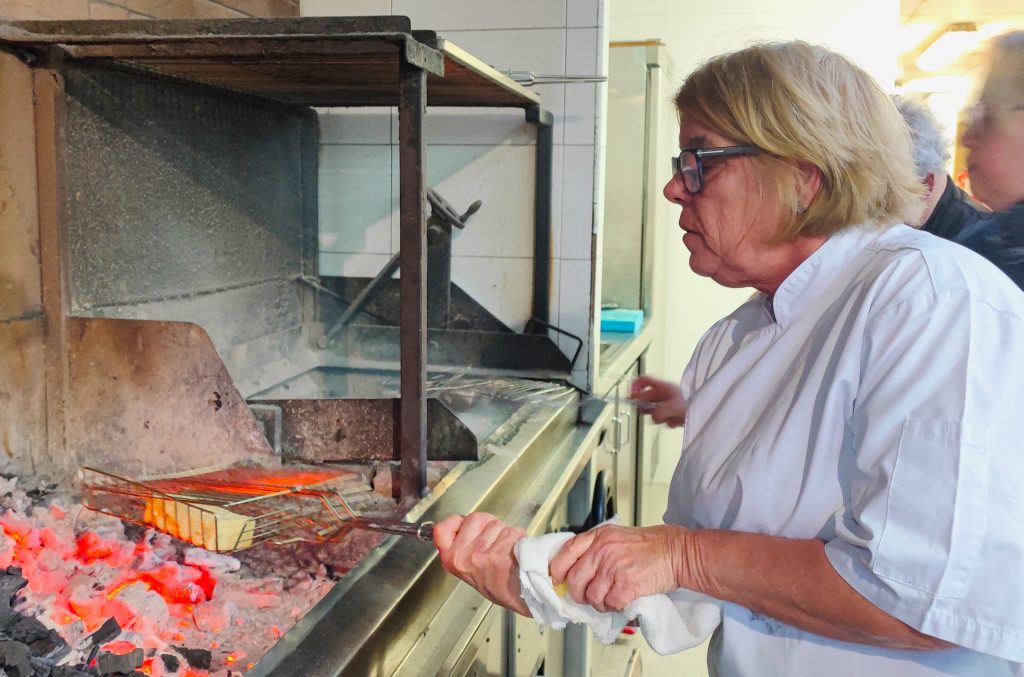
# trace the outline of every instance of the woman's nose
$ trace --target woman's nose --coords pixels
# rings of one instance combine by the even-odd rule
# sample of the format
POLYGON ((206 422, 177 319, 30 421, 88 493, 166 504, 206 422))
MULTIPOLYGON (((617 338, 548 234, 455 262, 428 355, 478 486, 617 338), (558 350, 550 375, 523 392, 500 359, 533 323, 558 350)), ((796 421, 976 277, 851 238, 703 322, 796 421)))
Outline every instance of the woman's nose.
POLYGON ((666 184, 663 189, 663 194, 665 198, 671 202, 678 204, 683 205, 689 197, 689 193, 684 187, 681 174, 677 172, 672 177, 666 184))

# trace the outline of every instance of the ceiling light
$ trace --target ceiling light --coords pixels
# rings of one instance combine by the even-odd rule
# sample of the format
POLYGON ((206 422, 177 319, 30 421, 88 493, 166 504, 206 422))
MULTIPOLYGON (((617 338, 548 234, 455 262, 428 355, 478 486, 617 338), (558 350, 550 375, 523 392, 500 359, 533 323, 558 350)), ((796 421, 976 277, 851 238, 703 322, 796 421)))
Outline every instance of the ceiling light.
POLYGON ((933 72, 941 69, 955 62, 963 56, 976 49, 985 38, 985 34, 978 31, 974 23, 967 22, 950 24, 916 59, 916 66, 924 72, 933 72))

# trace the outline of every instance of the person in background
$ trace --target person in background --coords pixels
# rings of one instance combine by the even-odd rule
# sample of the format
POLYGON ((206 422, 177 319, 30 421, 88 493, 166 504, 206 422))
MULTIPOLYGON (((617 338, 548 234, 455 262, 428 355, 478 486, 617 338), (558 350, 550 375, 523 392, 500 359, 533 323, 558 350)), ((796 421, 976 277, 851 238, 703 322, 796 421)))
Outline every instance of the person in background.
POLYGON ((973 194, 995 212, 963 232, 957 241, 992 261, 1020 286, 1024 289, 1024 30, 1003 35, 994 42, 989 57, 989 68, 978 102, 970 109, 963 144, 968 150, 968 169, 973 194))
MULTIPOLYGON (((921 185, 913 170, 908 130, 888 95, 865 72, 837 53, 802 42, 765 43, 713 58, 687 77, 675 99, 680 122, 678 151, 664 195, 681 208, 679 223, 692 270, 726 287, 752 287, 759 292, 713 326, 701 339, 679 385, 643 375, 634 382, 630 395, 652 403, 654 420, 685 425, 684 445, 670 488, 664 525, 645 527, 605 525, 571 538, 550 562, 551 582, 598 611, 619 610, 641 596, 687 589, 722 601, 722 620, 709 644, 710 673, 726 677, 1007 677, 1024 672, 1024 461, 1020 447, 1024 434, 1024 373, 1016 354, 1024 344, 1024 293, 987 261, 960 246, 901 224, 920 213, 921 185)), ((440 521, 433 534, 443 565, 493 601, 526 614, 513 547, 522 532, 490 515, 476 513, 440 521)))
POLYGON ((909 224, 946 239, 955 239, 967 227, 975 223, 988 211, 972 200, 964 191, 957 187, 947 173, 946 168, 950 155, 942 127, 929 107, 921 102, 894 95, 893 100, 908 126, 911 134, 912 152, 917 174, 927 191, 924 197, 925 206, 922 214, 909 224))

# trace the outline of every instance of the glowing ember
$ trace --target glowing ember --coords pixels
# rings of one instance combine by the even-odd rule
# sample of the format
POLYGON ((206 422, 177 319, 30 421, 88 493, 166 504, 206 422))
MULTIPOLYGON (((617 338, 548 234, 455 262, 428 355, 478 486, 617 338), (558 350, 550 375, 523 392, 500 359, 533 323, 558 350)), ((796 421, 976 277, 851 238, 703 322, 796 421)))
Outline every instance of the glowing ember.
POLYGON ((304 572, 300 583, 279 577, 243 577, 236 559, 203 552, 182 559, 180 549, 168 536, 149 529, 135 542, 125 539, 124 526, 119 520, 78 507, 68 510, 58 505, 29 508, 31 502, 15 488, 15 480, 0 479, 0 494, 12 509, 0 510, 0 575, 6 567, 17 566, 28 583, 16 611, 58 632, 71 649, 58 664, 72 666, 95 660, 89 635, 114 618, 121 627, 120 634, 99 641, 98 651, 124 658, 141 648, 145 657, 138 670, 153 677, 200 677, 238 675, 253 667, 246 657, 263 655, 294 622, 329 590, 333 582, 325 576, 312 579, 304 572), (185 659, 189 648, 209 653, 209 670, 194 667, 185 659), (290 604, 281 604, 285 594, 290 604))

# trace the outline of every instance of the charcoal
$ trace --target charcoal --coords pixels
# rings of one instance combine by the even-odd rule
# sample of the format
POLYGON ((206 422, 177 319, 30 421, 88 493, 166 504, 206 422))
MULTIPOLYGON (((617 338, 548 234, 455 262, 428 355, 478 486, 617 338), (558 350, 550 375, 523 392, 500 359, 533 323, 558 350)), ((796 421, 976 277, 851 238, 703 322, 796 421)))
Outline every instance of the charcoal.
POLYGON ((95 632, 91 634, 88 638, 93 644, 97 646, 102 645, 114 639, 121 634, 122 629, 115 618, 111 617, 106 620, 95 632))
POLYGON ((25 645, 19 642, 11 640, 0 640, 0 668, 4 669, 10 677, 32 677, 36 674, 31 663, 30 649, 25 645))
POLYGON ((6 568, 5 573, 12 576, 16 576, 20 577, 23 572, 21 568, 22 567, 14 566, 13 565, 6 568))
POLYGON ((63 666, 55 666, 50 673, 50 677, 95 677, 95 673, 90 671, 83 670, 77 667, 63 666))
POLYGON ((130 652, 123 654, 115 654, 107 652, 102 652, 98 654, 96 668, 100 675, 122 675, 134 673, 135 669, 142 666, 144 659, 144 651, 140 648, 136 648, 130 652))
POLYGON ((57 653, 67 649, 67 644, 57 631, 48 628, 34 617, 18 614, 10 619, 2 631, 6 637, 27 645, 34 657, 45 657, 55 660, 57 653))
MULTIPOLYGON (((8 638, 27 645, 35 656, 43 656, 60 645, 51 639, 51 631, 33 616, 19 615, 12 619, 4 629, 4 633, 8 638)), ((57 639, 61 641, 58 634, 57 639)))
POLYGON ((71 647, 60 637, 61 644, 43 656, 42 659, 49 662, 51 665, 55 665, 59 662, 71 651, 71 647))
POLYGON ((48 629, 46 635, 30 643, 29 646, 34 656, 43 657, 51 657, 57 654, 63 649, 67 649, 67 644, 57 631, 52 629, 48 629))
POLYGON ((52 677, 52 670, 54 666, 53 662, 44 658, 33 657, 30 660, 34 673, 35 677, 52 677))
POLYGON ((180 667, 180 662, 178 658, 171 654, 161 654, 160 657, 167 671, 173 673, 178 671, 180 667))
POLYGON ((177 646, 172 646, 176 651, 184 657, 191 667, 206 670, 210 668, 212 660, 212 654, 209 650, 201 649, 195 649, 177 646))
POLYGON ((20 571, 15 567, 9 567, 5 574, 0 575, 0 626, 5 625, 16 615, 12 608, 16 602, 17 598, 17 593, 27 584, 27 580, 20 576, 20 571), (19 573, 12 573, 11 570, 15 570, 19 573))

